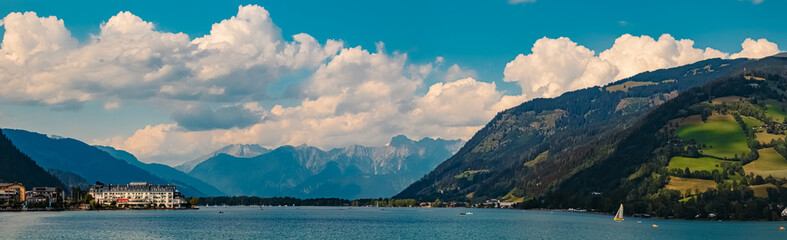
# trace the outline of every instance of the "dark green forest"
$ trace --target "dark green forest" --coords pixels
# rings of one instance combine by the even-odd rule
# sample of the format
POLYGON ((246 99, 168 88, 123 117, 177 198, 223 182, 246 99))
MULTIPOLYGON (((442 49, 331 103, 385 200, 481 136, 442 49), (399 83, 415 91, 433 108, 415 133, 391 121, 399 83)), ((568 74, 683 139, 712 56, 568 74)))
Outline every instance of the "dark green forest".
POLYGON ((0 130, 0 182, 17 182, 21 183, 28 188, 43 186, 56 186, 64 189, 63 185, 60 181, 38 165, 26 155, 19 151, 4 134, 0 130))

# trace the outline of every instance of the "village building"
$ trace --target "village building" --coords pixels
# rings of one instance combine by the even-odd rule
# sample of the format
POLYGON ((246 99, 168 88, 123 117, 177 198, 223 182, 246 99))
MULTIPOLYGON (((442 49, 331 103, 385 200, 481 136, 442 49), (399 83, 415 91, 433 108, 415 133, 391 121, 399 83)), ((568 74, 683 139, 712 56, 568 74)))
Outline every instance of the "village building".
POLYGON ((25 187, 20 183, 0 183, 0 203, 11 202, 21 202, 25 201, 25 187))
POLYGON ((143 182, 133 182, 127 185, 91 185, 89 192, 97 204, 106 205, 114 204, 119 207, 140 208, 154 207, 163 208, 180 208, 185 206, 186 202, 184 197, 173 185, 155 185, 143 182))
POLYGON ((65 193, 61 190, 54 187, 35 187, 30 190, 25 193, 27 203, 48 203, 63 202, 65 193))

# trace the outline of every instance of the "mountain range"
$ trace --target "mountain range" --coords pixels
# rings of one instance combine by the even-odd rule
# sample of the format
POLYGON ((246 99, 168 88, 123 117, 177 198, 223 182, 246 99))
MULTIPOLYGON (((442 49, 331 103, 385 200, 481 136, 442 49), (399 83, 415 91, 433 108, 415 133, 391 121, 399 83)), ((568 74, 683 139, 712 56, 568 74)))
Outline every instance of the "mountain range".
POLYGON ((203 155, 193 160, 186 162, 175 167, 177 169, 183 172, 189 173, 194 167, 208 159, 215 157, 220 154, 225 154, 237 157, 247 158, 261 155, 270 152, 271 150, 263 147, 256 144, 231 144, 215 151, 211 153, 203 155))
POLYGON ((16 176, 13 172, 24 172, 40 177, 36 179, 56 179, 48 182, 46 186, 65 186, 85 189, 94 182, 109 184, 126 184, 130 182, 144 182, 175 185, 184 195, 197 197, 237 195, 258 196, 290 196, 304 198, 316 198, 335 197, 351 199, 389 197, 397 193, 418 179, 454 153, 465 143, 461 140, 423 139, 415 142, 404 136, 395 136, 387 146, 377 147, 352 146, 325 151, 309 146, 283 146, 272 150, 253 144, 239 144, 229 145, 174 168, 163 164, 141 162, 132 153, 106 146, 92 146, 78 140, 14 129, 3 129, 2 133, 7 137, 7 151, 17 150, 19 157, 10 152, 7 156, 15 156, 9 166, 25 166, 23 171, 16 170, 0 174, 0 179, 36 182, 16 176))
POLYGON ((387 146, 377 147, 352 146, 325 151, 309 146, 284 146, 254 157, 240 157, 219 153, 195 166, 188 174, 211 184, 231 195, 268 196, 289 196, 303 198, 335 197, 348 199, 389 197, 397 193, 432 169, 438 164, 453 154, 464 142, 460 140, 446 140, 425 138, 416 142, 401 135, 393 138, 387 146))

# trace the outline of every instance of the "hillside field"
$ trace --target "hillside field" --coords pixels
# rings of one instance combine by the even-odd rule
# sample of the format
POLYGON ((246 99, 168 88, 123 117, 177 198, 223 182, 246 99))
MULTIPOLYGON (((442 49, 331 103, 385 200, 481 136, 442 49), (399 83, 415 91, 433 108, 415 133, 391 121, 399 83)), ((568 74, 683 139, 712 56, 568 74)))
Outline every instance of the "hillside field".
POLYGON ((715 169, 722 171, 720 166, 722 162, 728 162, 732 163, 732 161, 728 161, 707 157, 693 158, 683 157, 678 156, 670 159, 669 163, 668 168, 673 169, 671 168, 683 169, 688 168, 692 171, 703 171, 703 170, 711 172, 715 169))
POLYGON ((747 116, 742 116, 742 118, 744 122, 749 128, 754 127, 759 127, 764 125, 765 124, 761 121, 755 118, 747 116))
POLYGON ((718 186, 714 181, 710 180, 697 179, 691 178, 683 178, 671 176, 669 182, 665 187, 667 189, 674 190, 678 190, 684 194, 689 188, 693 191, 696 189, 701 192, 705 192, 709 187, 714 189, 718 186))
POLYGON ((755 197, 766 198, 768 197, 767 190, 768 188, 772 188, 776 189, 776 186, 772 184, 768 183, 768 184, 750 186, 750 188, 754 191, 754 195, 755 197))
POLYGON ((765 132, 759 132, 755 134, 756 136, 756 140, 763 144, 769 144, 772 140, 777 139, 784 139, 785 137, 785 135, 778 135, 765 132))
POLYGON ((784 121, 785 117, 787 117, 787 113, 785 113, 785 108, 787 108, 787 104, 772 100, 766 103, 766 116, 770 117, 771 118, 775 121, 780 123, 784 121))
POLYGON ((712 115, 704 122, 690 118, 682 122, 677 132, 678 136, 684 139, 693 139, 700 144, 704 144, 708 147, 700 150, 701 153, 710 156, 721 158, 734 158, 736 154, 741 155, 749 152, 750 150, 747 145, 745 135, 739 124, 730 115, 712 115))
POLYGON ((770 175, 774 177, 787 178, 787 160, 772 148, 766 148, 759 150, 759 158, 752 162, 743 166, 744 170, 748 173, 749 172, 766 177, 770 175))

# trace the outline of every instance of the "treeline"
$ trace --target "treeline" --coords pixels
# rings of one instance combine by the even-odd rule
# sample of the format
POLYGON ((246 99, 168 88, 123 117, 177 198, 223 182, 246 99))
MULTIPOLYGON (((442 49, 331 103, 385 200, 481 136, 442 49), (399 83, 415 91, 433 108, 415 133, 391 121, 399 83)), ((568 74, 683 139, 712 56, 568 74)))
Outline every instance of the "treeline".
POLYGON ((244 196, 236 196, 232 197, 214 197, 192 198, 186 200, 193 205, 220 205, 237 206, 254 205, 277 206, 369 206, 392 207, 413 207, 419 204, 413 199, 363 199, 351 200, 336 198, 327 198, 301 199, 290 197, 268 197, 244 196))

